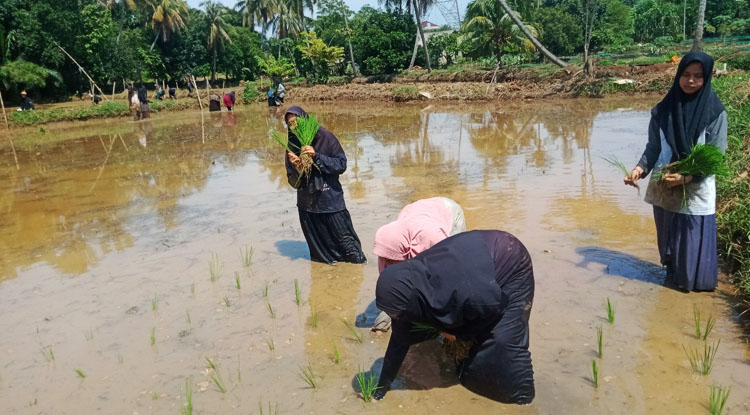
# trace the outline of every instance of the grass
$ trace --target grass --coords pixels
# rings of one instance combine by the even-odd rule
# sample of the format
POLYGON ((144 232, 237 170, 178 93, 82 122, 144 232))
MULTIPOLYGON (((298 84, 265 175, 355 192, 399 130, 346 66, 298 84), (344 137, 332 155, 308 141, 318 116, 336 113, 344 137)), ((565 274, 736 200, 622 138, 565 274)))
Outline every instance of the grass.
POLYGON ((362 343, 363 339, 361 335, 358 331, 354 324, 349 321, 345 319, 341 319, 345 326, 347 327, 354 337, 354 340, 358 342, 358 343, 362 343))
POLYGON ((607 298, 607 306, 606 306, 608 322, 611 324, 614 324, 615 318, 615 310, 608 296, 607 298))
POLYGON ((297 306, 301 305, 302 301, 302 296, 301 291, 298 280, 296 279, 295 278, 294 282, 295 300, 295 304, 296 302, 297 306))
POLYGON ((51 363, 55 361, 55 356, 53 351, 51 347, 46 348, 48 349, 42 349, 41 352, 44 357, 46 361, 51 363))
POLYGON ((152 305, 152 309, 153 311, 157 311, 158 309, 159 300, 157 296, 155 295, 152 299, 151 301, 152 305))
POLYGON ((207 357, 205 357, 205 359, 208 363, 210 367, 214 372, 214 375, 212 375, 212 379, 214 383, 222 393, 226 393, 227 389, 225 387, 223 382, 219 371, 215 364, 207 357))
POLYGON ((270 302, 266 302, 267 308, 268 311, 271 318, 276 318, 276 313, 270 302))
POLYGON ((374 394, 377 389, 377 383, 374 374, 370 373, 369 376, 366 374, 362 368, 358 368, 357 381, 359 385, 362 397, 365 402, 371 402, 373 398, 374 394))
POLYGON ((706 327, 705 325, 703 336, 703 340, 706 341, 713 328, 715 324, 715 318, 711 315, 710 315, 706 322, 706 327))
POLYGON ((306 366, 300 366, 300 371, 299 375, 301 379, 305 381, 311 388, 315 389, 319 386, 317 377, 312 370, 311 364, 308 362, 306 366))
POLYGON ((598 353, 598 357, 601 359, 603 356, 603 330, 601 326, 600 325, 597 329, 597 337, 598 353))
POLYGON ((235 278, 236 286, 237 290, 241 290, 241 279, 239 274, 240 273, 235 271, 235 278))
POLYGON ((252 265, 252 261, 254 252, 254 248, 252 247, 248 248, 247 244, 244 249, 240 248, 241 257, 242 263, 244 267, 249 267, 252 265))
POLYGON ((192 283, 190 287, 191 295, 195 295, 195 283, 192 283))
POLYGON ((705 376, 711 373, 713 362, 720 344, 720 340, 713 344, 708 344, 708 342, 703 342, 703 352, 701 353, 699 349, 693 348, 689 349, 683 345, 683 348, 688 358, 691 368, 696 373, 705 376))
POLYGON ((717 385, 713 385, 715 386, 711 386, 710 392, 709 403, 709 408, 711 415, 721 415, 728 399, 731 389, 730 387, 724 387, 717 385))
POLYGON ((598 369, 597 364, 595 359, 593 360, 592 361, 592 381, 594 388, 598 388, 599 383, 598 380, 598 369))
POLYGON ((186 379, 185 384, 185 397, 186 401, 183 408, 183 415, 192 415, 193 411, 192 388, 189 379, 186 379))
POLYGON ((310 320, 310 325, 312 329, 317 330, 319 322, 319 311, 315 308, 313 308, 311 313, 310 320))
POLYGON ((334 363, 339 364, 341 360, 340 353, 335 342, 334 342, 332 346, 332 355, 334 363))
POLYGON ((694 305, 694 321, 696 337, 705 341, 708 337, 714 326, 716 321, 712 314, 710 315, 706 322, 705 328, 702 331, 701 320, 701 312, 697 305, 694 305))
POLYGON ((225 306, 225 307, 230 308, 231 304, 231 303, 228 297, 226 296, 224 296, 222 301, 225 306))
POLYGON ((211 281, 214 282, 220 277, 222 270, 223 266, 220 262, 217 254, 212 251, 209 261, 209 270, 211 281))
POLYGON ((98 105, 92 105, 88 107, 76 108, 63 108, 43 109, 31 111, 13 112, 9 115, 9 121, 16 124, 25 125, 35 125, 59 121, 78 120, 84 120, 92 118, 111 117, 126 116, 130 115, 130 110, 128 106, 125 102, 105 102, 98 105))
POLYGON ((393 96, 393 100, 397 102, 403 102, 408 101, 415 100, 419 99, 419 90, 416 86, 408 85, 403 86, 398 86, 393 88, 392 92, 393 96))
POLYGON ((270 352, 271 351, 273 352, 275 349, 275 344, 273 338, 271 338, 266 341, 266 342, 270 352))
POLYGON ((151 333, 150 340, 151 346, 154 346, 156 342, 156 328, 152 328, 151 333))
POLYGON ((86 376, 84 372, 78 369, 76 369, 75 372, 81 379, 86 378, 86 376))

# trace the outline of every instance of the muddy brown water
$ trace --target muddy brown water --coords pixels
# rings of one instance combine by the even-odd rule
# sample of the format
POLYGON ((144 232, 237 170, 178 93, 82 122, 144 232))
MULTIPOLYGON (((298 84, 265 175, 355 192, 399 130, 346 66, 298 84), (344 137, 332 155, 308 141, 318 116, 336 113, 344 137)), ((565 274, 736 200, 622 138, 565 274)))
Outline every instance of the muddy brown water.
POLYGON ((389 413, 397 414, 471 413, 559 414, 563 413, 706 414, 710 384, 730 385, 729 414, 750 411, 750 370, 746 340, 733 318, 727 285, 715 293, 685 294, 663 287, 650 208, 633 189, 622 185, 622 174, 601 159, 611 155, 632 166, 642 152, 652 99, 550 101, 531 104, 306 104, 341 140, 350 164, 342 178, 348 207, 370 262, 365 265, 310 263, 296 213, 294 193, 285 182, 281 151, 268 140, 268 128, 282 128, 281 114, 260 106, 246 107, 234 114, 173 113, 136 123, 125 119, 66 124, 14 131, 21 169, 16 171, 9 147, 0 147, 0 414, 174 414, 183 410, 186 379, 193 389, 194 413, 258 413, 272 404, 280 414, 389 413), (359 368, 378 374, 389 336, 370 333, 377 268, 371 251, 375 229, 395 218, 403 204, 437 195, 451 197, 464 207, 468 229, 506 229, 521 238, 533 256, 537 287, 531 322, 531 345, 537 396, 530 406, 501 405, 476 395, 456 384, 454 368, 437 341, 414 347, 386 400, 367 404, 359 398, 354 377, 359 368), (710 376, 693 376, 682 346, 699 347, 692 323, 693 305, 718 318, 710 339, 722 341, 710 376), (603 327, 604 349, 598 390, 592 387, 590 375, 598 325, 603 327), (309 363, 320 382, 313 390, 299 378, 300 367, 309 363), (608 296, 617 308, 615 325, 606 323, 605 301, 608 296), (208 268, 212 252, 219 258, 220 274, 213 283, 208 268), (251 267, 243 266, 239 252, 247 246, 255 249, 251 267), (359 325, 360 344, 342 320, 359 325), (300 284, 303 304, 295 305, 294 280, 300 284), (221 393, 212 378, 218 377, 227 391, 221 393), (334 363, 333 348, 339 350, 341 362, 334 363), (218 374, 209 369, 208 358, 218 367, 218 374))

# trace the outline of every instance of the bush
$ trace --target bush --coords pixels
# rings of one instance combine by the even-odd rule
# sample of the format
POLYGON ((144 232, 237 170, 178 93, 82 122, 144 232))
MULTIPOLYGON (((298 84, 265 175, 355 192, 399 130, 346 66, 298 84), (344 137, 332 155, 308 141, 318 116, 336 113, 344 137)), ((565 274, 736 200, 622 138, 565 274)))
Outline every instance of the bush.
POLYGON ((419 89, 414 86, 408 85, 406 86, 400 86, 393 89, 393 97, 394 101, 398 102, 402 102, 414 100, 419 99, 419 89))
POLYGON ((41 110, 14 112, 11 115, 10 120, 16 124, 27 125, 31 125, 68 120, 83 120, 91 118, 121 116, 128 115, 130 112, 128 105, 123 102, 106 102, 99 105, 93 105, 89 107, 74 109, 62 109, 58 108, 49 110, 41 110))
POLYGON ((241 94, 242 103, 248 103, 252 102, 257 101, 260 96, 260 93, 254 83, 250 82, 246 82, 241 94))
POLYGON ((608 59, 600 59, 598 63, 599 66, 612 66, 615 64, 612 60, 608 59))
POLYGON ((363 64, 362 73, 366 75, 375 75, 385 73, 386 66, 384 61, 380 57, 376 56, 370 56, 364 60, 363 64))
POLYGON ((725 60, 728 67, 735 69, 750 70, 750 52, 743 53, 739 53, 728 56, 725 60))

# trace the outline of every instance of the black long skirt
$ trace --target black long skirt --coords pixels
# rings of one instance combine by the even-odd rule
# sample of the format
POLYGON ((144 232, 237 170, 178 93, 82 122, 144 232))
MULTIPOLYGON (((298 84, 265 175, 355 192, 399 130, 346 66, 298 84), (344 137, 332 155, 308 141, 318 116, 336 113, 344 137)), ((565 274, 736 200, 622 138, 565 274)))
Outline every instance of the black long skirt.
POLYGON ((332 213, 314 213, 298 208, 301 227, 309 248, 311 260, 331 264, 337 262, 364 263, 366 258, 362 250, 360 241, 354 229, 349 212, 345 209, 341 211, 332 213))

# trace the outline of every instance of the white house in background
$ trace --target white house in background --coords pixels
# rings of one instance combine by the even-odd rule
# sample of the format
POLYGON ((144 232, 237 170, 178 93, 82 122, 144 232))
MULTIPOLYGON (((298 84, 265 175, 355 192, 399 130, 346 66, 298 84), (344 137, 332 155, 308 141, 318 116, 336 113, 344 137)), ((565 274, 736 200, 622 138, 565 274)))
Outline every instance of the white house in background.
MULTIPOLYGON (((456 31, 456 29, 450 28, 443 29, 442 27, 429 21, 424 20, 421 24, 424 34, 425 40, 429 42, 429 38, 433 36, 452 33, 456 31)), ((421 37, 417 36, 417 46, 422 46, 421 37)))

